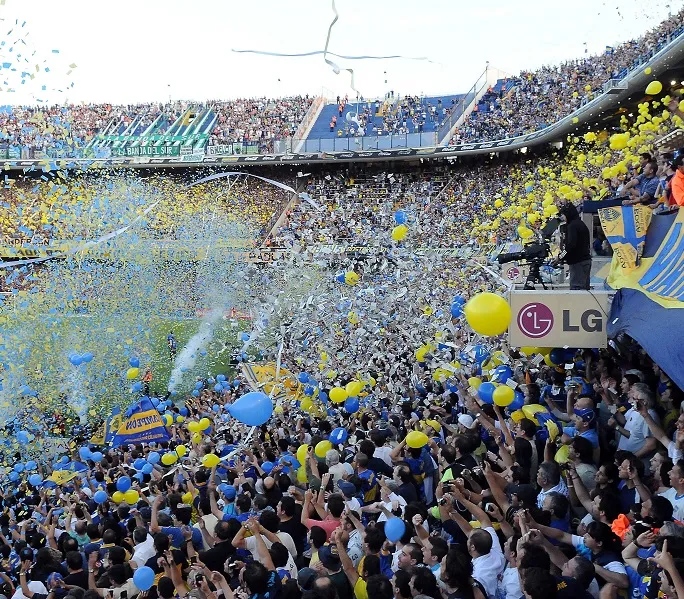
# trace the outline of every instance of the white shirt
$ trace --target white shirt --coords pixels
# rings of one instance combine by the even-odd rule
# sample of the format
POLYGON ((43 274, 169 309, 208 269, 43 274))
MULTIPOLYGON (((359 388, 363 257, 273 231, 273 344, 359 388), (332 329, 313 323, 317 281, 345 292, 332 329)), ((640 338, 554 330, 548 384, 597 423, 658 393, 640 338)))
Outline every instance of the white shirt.
MULTIPOLYGON (((38 581, 29 581, 28 586, 29 590, 34 593, 47 594, 48 590, 42 582, 38 581)), ((11 599, 29 599, 22 593, 21 586, 17 586, 16 590, 11 599)))
POLYGON ((152 536, 149 533, 145 541, 135 546, 133 555, 131 559, 140 567, 144 566, 146 562, 156 554, 156 551, 154 547, 154 541, 152 536))
POLYGON ((673 519, 680 520, 684 519, 684 495, 678 496, 676 490, 673 487, 659 494, 669 500, 674 509, 673 512, 673 519))
MULTIPOLYGON (((647 438, 652 436, 649 426, 639 412, 632 407, 624 414, 626 421, 624 429, 630 432, 630 438, 620 435, 618 443, 618 449, 634 453, 642 448, 647 438)), ((648 411, 651 416, 657 423, 659 421, 658 416, 651 410, 648 411)))
POLYGON ((490 551, 487 555, 480 556, 472 560, 473 568, 473 578, 482 584, 486 592, 489 599, 493 599, 496 595, 499 574, 503 571, 506 562, 501 548, 500 543, 495 531, 492 527, 487 527, 482 530, 487 531, 492 538, 492 547, 490 551))
POLYGON ((390 456, 392 449, 386 446, 377 447, 374 452, 373 457, 379 458, 383 460, 387 465, 391 467, 393 466, 392 461, 390 456))
MULTIPOLYGON (((282 544, 287 548, 290 555, 293 559, 297 557, 297 551, 291 536, 285 532, 277 532, 277 536, 282 544)), ((257 546, 255 536, 244 538, 246 549, 250 551, 257 558, 257 546)), ((266 536, 262 534, 262 537, 267 548, 271 548, 272 543, 266 536)), ((264 557, 259 554, 259 558, 263 561, 264 557)))
POLYGON ((499 579, 497 596, 506 599, 520 599, 523 594, 521 589, 519 576, 517 568, 513 568, 508 564, 499 579))
MULTIPOLYGON (((392 492, 389 496, 387 502, 382 502, 385 509, 391 512, 392 510, 392 502, 397 501, 402 512, 402 514, 407 504, 406 500, 402 497, 392 492)), ((378 519, 378 522, 382 522, 387 520, 387 515, 382 511, 378 519)))
MULTIPOLYGON (((201 517, 204 521, 206 530, 210 536, 214 536, 215 529, 217 522, 218 524, 218 519, 212 514, 208 514, 201 517)), ((194 526, 194 528, 200 529, 199 525, 197 522, 194 526)))

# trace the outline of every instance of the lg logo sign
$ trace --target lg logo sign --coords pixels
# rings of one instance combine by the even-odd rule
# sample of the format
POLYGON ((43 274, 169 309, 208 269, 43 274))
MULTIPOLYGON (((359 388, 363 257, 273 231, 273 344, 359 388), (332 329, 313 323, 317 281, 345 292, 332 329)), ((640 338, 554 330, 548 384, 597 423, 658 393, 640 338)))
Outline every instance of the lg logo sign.
POLYGON ((513 290, 510 297, 511 308, 514 316, 510 329, 510 342, 513 346, 540 345, 547 347, 607 347, 607 334, 606 329, 610 311, 610 296, 608 291, 595 290, 590 293, 578 291, 560 290, 537 291, 513 290))
MULTIPOLYGON (((526 304, 519 312, 517 319, 518 326, 521 332, 528 337, 537 339, 547 336, 554 326, 554 315, 550 308, 540 302, 526 304)), ((562 331, 567 333, 583 331, 589 333, 603 331, 603 320, 601 311, 594 309, 589 309, 582 312, 579 319, 579 324, 573 324, 571 310, 566 309, 562 310, 562 331)))
POLYGON ((531 303, 524 306, 520 311, 517 318, 518 326, 522 333, 531 338, 537 339, 545 336, 550 332, 553 327, 554 319, 552 311, 546 306, 540 303, 531 303))

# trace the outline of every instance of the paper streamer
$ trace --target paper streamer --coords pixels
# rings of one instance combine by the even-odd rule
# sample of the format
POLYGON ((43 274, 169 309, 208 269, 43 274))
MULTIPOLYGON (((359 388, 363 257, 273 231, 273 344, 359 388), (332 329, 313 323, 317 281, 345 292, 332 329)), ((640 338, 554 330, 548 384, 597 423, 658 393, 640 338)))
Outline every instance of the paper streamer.
MULTIPOLYGON (((398 59, 418 61, 435 62, 426 57, 416 57, 400 55, 388 55, 384 56, 366 55, 355 55, 357 56, 341 55, 328 51, 327 54, 339 58, 349 60, 385 60, 398 59)), ((300 53, 285 53, 264 51, 249 49, 239 50, 241 49, 230 49, 234 53, 253 54, 278 57, 305 57, 323 54, 327 51, 322 50, 300 53)))
MULTIPOLYGON (((24 265, 41 263, 58 258, 63 258, 88 250, 119 236, 124 233, 139 222, 142 218, 152 211, 162 200, 160 199, 148 207, 127 225, 105 235, 93 241, 89 241, 79 246, 68 251, 43 257, 6 262, 0 262, 0 269, 7 269, 24 265)), ((225 172, 205 177, 188 185, 187 184, 186 189, 217 179, 234 176, 248 176, 256 178, 289 192, 296 193, 293 188, 277 181, 249 173, 239 172, 225 172)))

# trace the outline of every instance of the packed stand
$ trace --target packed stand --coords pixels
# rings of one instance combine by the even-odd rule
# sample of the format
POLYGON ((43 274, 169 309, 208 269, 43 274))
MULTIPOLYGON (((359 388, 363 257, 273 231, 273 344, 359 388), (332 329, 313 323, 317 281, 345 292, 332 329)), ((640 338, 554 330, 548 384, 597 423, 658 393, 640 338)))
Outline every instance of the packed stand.
POLYGON ((293 136, 313 102, 313 97, 306 96, 272 99, 267 98, 247 99, 211 103, 217 115, 217 121, 211 134, 209 144, 216 145, 236 143, 246 145, 256 145, 261 153, 272 153, 275 149, 274 142, 293 136))
POLYGON ((604 54, 567 62, 555 67, 542 67, 539 71, 523 72, 498 91, 489 90, 449 142, 453 144, 498 140, 526 134, 546 127, 576 110, 601 93, 604 82, 614 78, 620 79, 651 57, 666 44, 680 34, 684 20, 684 10, 677 13, 643 36, 614 48, 607 48, 604 54))

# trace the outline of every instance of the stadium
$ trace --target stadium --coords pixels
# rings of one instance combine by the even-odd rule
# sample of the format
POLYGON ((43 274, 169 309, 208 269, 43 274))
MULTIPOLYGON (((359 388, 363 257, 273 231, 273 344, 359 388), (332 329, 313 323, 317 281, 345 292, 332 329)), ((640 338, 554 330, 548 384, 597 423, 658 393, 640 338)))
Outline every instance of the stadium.
POLYGON ((368 61, 434 63, 426 57, 333 54, 328 44, 346 9, 333 3, 324 51, 231 50, 256 60, 318 60, 335 77, 351 78, 347 92, 194 101, 160 97, 144 103, 51 102, 79 84, 76 62, 61 65, 60 51, 43 61, 14 12, 3 15, 11 28, 0 45, 7 104, 0 106, 0 161, 4 177, 0 204, 0 595, 21 599, 171 598, 354 599, 546 599, 565 596, 684 597, 684 349, 684 258, 684 8, 634 38, 554 64, 511 74, 487 64, 466 92, 438 94, 392 90, 367 98, 354 87, 368 61), (12 103, 9 95, 26 84, 33 100, 12 103), (63 86, 51 75, 68 67, 63 86))

